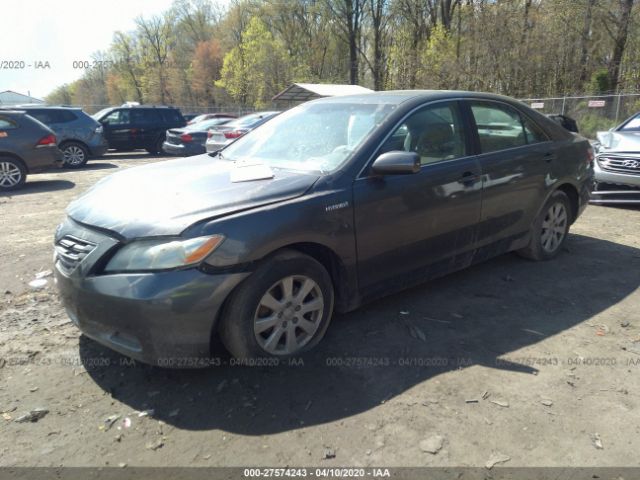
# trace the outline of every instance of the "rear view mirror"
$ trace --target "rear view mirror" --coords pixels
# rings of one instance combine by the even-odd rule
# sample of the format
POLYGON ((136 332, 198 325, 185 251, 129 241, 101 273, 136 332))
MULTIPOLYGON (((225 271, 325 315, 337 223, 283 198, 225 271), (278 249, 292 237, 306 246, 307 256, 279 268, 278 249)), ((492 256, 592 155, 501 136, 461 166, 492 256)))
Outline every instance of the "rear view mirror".
POLYGON ((373 173, 384 175, 413 174, 419 172, 421 166, 420 161, 420 157, 416 152, 396 151, 391 151, 380 155, 374 162, 372 166, 373 173))

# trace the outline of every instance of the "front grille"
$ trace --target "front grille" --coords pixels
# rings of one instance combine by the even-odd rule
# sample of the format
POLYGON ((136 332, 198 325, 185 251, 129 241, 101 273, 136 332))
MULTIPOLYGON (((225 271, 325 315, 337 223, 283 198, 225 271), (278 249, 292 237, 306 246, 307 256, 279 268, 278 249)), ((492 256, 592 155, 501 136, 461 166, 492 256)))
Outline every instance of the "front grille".
POLYGON ((56 258, 62 268, 67 272, 73 271, 80 263, 96 246, 96 244, 68 235, 60 239, 55 246, 56 258))
POLYGON ((612 156, 606 155, 598 158, 599 165, 603 170, 612 172, 636 175, 640 175, 640 157, 632 158, 633 157, 612 156))

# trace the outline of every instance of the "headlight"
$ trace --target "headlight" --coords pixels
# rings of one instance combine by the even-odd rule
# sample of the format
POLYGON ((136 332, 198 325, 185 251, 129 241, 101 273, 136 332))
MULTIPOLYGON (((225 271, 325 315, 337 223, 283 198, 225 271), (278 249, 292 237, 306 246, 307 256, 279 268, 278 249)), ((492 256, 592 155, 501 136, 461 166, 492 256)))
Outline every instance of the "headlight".
POLYGON ((220 235, 200 237, 186 240, 146 240, 136 241, 121 248, 108 263, 105 269, 106 272, 125 271, 148 271, 169 269, 194 265, 200 263, 222 243, 224 237, 220 235))

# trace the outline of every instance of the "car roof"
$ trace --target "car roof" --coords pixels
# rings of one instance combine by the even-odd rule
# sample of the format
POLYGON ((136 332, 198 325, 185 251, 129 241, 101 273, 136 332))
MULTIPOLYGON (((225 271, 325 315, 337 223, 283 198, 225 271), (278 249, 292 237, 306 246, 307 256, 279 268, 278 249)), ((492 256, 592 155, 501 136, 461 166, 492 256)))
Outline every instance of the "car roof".
POLYGON ((371 104, 380 103, 396 105, 409 101, 425 101, 454 98, 487 99, 514 102, 514 99, 506 96, 489 93, 465 91, 453 90, 398 90, 394 91, 383 91, 361 94, 332 97, 328 97, 311 101, 313 102, 350 103, 360 103, 371 104))
MULTIPOLYGON (((42 105, 28 104, 26 105, 16 105, 10 108, 14 109, 16 108, 20 110, 43 109, 52 109, 71 110, 78 111, 83 109, 81 107, 77 107, 66 105, 42 105)), ((5 107, 0 107, 4 110, 5 107)))
POLYGON ((117 107, 113 107, 114 109, 117 108, 143 109, 167 109, 178 110, 178 108, 177 107, 162 105, 124 105, 117 107))

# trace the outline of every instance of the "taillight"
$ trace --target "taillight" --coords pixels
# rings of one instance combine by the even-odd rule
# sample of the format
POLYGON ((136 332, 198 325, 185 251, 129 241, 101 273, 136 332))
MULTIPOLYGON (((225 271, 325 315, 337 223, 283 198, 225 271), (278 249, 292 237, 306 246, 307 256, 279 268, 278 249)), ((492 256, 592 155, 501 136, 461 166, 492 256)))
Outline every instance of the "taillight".
POLYGON ((245 132, 241 130, 232 130, 230 131, 225 131, 224 134, 225 138, 229 139, 233 139, 241 137, 245 132))
POLYGON ((209 130, 207 133, 207 137, 208 139, 212 137, 213 135, 213 131, 209 130))
POLYGON ((55 135, 51 134, 44 137, 38 141, 36 145, 37 147, 50 146, 54 146, 58 143, 57 142, 55 135))
POLYGON ((592 162, 593 162, 595 157, 594 150, 591 146, 587 150, 587 157, 586 162, 588 166, 591 166, 592 162))
POLYGON ((184 133, 186 134, 182 134, 180 137, 183 142, 190 142, 194 139, 193 138, 190 134, 184 133))

